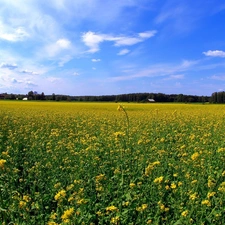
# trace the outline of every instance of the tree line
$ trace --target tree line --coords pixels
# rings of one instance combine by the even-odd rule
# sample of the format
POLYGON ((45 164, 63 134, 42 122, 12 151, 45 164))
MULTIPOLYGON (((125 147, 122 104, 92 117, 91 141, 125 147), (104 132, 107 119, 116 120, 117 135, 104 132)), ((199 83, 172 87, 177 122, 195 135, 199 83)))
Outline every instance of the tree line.
POLYGON ((26 94, 10 94, 4 93, 0 94, 0 99, 15 100, 23 100, 25 97, 27 100, 52 101, 80 101, 103 102, 140 102, 142 103, 147 102, 151 99, 155 102, 178 102, 191 103, 200 102, 204 103, 207 102, 216 103, 220 103, 225 102, 225 92, 217 92, 213 93, 211 97, 209 96, 183 95, 185 94, 174 94, 152 93, 134 93, 126 94, 112 95, 90 96, 75 96, 56 94, 49 95, 45 95, 44 92, 40 93, 30 91, 26 94))
POLYGON ((211 102, 214 103, 225 103, 225 92, 223 91, 219 92, 216 92, 212 93, 211 98, 211 102))

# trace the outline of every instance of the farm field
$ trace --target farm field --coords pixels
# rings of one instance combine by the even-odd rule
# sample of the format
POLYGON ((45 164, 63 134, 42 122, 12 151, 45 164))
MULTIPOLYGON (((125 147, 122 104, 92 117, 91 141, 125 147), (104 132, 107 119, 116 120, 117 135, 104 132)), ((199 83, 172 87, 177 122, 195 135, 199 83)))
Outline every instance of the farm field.
POLYGON ((225 224, 225 105, 195 104, 141 104, 127 103, 120 105, 116 103, 81 103, 0 101, 0 224, 11 225, 34 224, 43 225, 108 224, 122 224, 126 225, 147 224, 170 224, 177 225, 194 224, 198 225, 215 224, 225 224))

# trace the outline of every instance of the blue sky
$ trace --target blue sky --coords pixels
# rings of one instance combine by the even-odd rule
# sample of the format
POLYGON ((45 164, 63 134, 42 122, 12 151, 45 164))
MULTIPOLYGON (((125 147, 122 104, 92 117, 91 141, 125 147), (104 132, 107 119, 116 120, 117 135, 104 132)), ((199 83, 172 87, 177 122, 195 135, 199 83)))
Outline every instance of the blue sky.
POLYGON ((85 95, 103 95, 148 92, 174 94, 210 95, 217 91, 225 91, 225 0, 115 0, 0 0, 0 92, 27 94, 31 90, 48 94, 85 95))

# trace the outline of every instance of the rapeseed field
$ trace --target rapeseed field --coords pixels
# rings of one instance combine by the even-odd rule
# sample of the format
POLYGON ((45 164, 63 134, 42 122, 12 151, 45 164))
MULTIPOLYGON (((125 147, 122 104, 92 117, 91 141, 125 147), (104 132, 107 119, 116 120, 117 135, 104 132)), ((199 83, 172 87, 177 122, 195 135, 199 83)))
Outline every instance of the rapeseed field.
POLYGON ((21 225, 33 224, 42 225, 111 224, 131 225, 142 224, 171 224, 175 225, 196 224, 225 224, 225 105, 195 104, 138 104, 128 103, 121 105, 114 103, 73 103, 39 102, 14 102, 0 101, 0 224, 21 225))

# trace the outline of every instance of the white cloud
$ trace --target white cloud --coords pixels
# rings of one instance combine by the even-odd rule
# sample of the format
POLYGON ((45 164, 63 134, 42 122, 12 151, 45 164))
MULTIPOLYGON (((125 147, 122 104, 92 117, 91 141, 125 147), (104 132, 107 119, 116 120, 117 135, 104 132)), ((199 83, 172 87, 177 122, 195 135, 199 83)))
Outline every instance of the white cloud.
POLYGON ((64 49, 68 49, 70 47, 71 43, 68 39, 59 39, 56 43, 60 48, 64 49))
POLYGON ((136 44, 143 41, 143 39, 138 37, 117 37, 113 38, 110 40, 115 41, 115 46, 121 46, 128 45, 128 46, 136 44))
POLYGON ((116 55, 124 55, 129 53, 131 51, 127 49, 123 49, 116 55))
POLYGON ((99 44, 102 42, 106 41, 110 41, 114 42, 114 46, 129 46, 134 45, 147 39, 154 36, 156 33, 156 31, 147 31, 134 36, 116 36, 105 34, 97 34, 93 32, 89 31, 89 32, 83 34, 82 36, 82 40, 86 46, 90 47, 89 48, 88 52, 90 53, 94 53, 100 50, 99 48, 99 44))
POLYGON ((18 66, 15 64, 5 63, 1 63, 0 66, 0 68, 7 68, 11 70, 13 70, 17 68, 18 66))
POLYGON ((32 75, 38 75, 39 73, 32 71, 26 70, 22 70, 21 73, 32 75))
POLYGON ((48 44, 45 48, 45 50, 49 57, 54 57, 64 50, 70 50, 71 44, 71 42, 67 39, 60 39, 55 42, 56 43, 48 44))
POLYGON ((90 61, 95 62, 100 62, 102 60, 100 59, 93 59, 90 61))
POLYGON ((155 36, 155 34, 158 32, 155 30, 151 30, 153 31, 148 31, 137 34, 142 38, 149 38, 155 36))
POLYGON ((225 52, 220 50, 213 50, 215 51, 210 50, 206 52, 203 52, 203 54, 207 56, 218 57, 225 57, 225 52))
POLYGON ((0 20, 0 39, 7 40, 5 41, 15 42, 22 41, 29 37, 29 35, 25 29, 24 27, 16 27, 16 28, 3 24, 0 20))
POLYGON ((99 52, 99 44, 105 40, 105 35, 100 35, 96 34, 93 32, 89 31, 89 32, 83 34, 82 36, 82 40, 85 44, 87 46, 90 48, 88 52, 93 53, 97 52, 98 50, 99 52))

